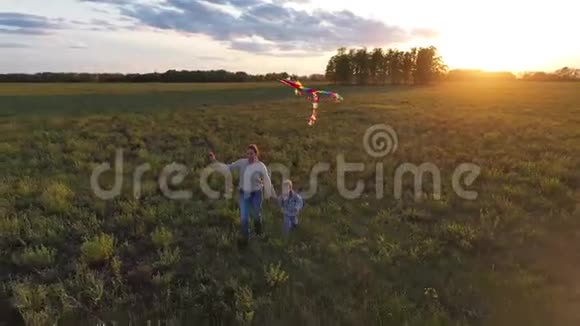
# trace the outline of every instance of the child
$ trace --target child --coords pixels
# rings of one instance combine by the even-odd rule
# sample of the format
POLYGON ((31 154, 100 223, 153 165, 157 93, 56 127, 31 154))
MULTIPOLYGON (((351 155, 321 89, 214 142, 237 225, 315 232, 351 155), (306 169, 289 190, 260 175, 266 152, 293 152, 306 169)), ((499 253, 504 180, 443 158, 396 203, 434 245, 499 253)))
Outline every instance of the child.
POLYGON ((298 193, 293 190, 293 185, 291 180, 284 180, 283 184, 282 193, 278 200, 283 214, 283 232, 287 236, 291 229, 296 228, 298 223, 298 215, 300 211, 303 207, 303 199, 298 193))

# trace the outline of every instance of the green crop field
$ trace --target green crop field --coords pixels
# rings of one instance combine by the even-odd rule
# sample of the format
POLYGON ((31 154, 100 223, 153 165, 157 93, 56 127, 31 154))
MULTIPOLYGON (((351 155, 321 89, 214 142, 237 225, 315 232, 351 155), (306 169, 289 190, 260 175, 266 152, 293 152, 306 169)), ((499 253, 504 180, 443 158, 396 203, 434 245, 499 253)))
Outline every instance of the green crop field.
MULTIPOLYGON (((336 87, 346 100, 340 104, 321 102, 317 125, 307 127, 310 104, 279 84, 0 84, 0 325, 32 324, 94 325, 98 322, 164 325, 190 324, 215 325, 247 324, 261 325, 580 325, 577 272, 580 267, 577 252, 580 240, 580 83, 514 82, 449 82, 430 87, 336 87), (282 236, 281 213, 273 200, 264 203, 267 238, 251 238, 248 248, 238 247, 239 215, 236 193, 232 198, 209 199, 201 185, 210 150, 226 163, 242 157, 249 143, 259 144, 262 160, 270 167, 285 166, 299 191, 306 192, 316 186, 301 215, 299 228, 287 238, 282 236), (90 183, 94 168, 105 162, 114 167, 116 151, 123 150, 122 188, 118 197, 99 199, 90 183), (372 157, 365 146, 365 132, 379 123, 392 127, 388 154, 372 157), (182 182, 169 185, 170 190, 190 191, 189 199, 170 199, 158 181, 170 163, 184 164, 188 172, 182 182), (454 186, 454 173, 466 162, 478 168, 472 181, 458 180, 464 189, 478 193, 476 198, 465 198, 454 186), (430 166, 418 190, 411 172, 398 179, 402 166, 430 166), (135 196, 134 171, 147 162, 149 169, 143 174, 139 196, 135 196), (341 159, 362 167, 341 178, 341 159), (363 187, 356 198, 348 198, 341 189, 355 190, 358 185, 363 187), (311 171, 322 163, 328 168, 313 178, 311 171)), ((99 177, 101 188, 110 189, 116 180, 112 169, 99 177)), ((212 174, 208 182, 216 190, 226 190, 222 176, 212 174)), ((271 172, 276 189, 280 192, 281 173, 271 172)))

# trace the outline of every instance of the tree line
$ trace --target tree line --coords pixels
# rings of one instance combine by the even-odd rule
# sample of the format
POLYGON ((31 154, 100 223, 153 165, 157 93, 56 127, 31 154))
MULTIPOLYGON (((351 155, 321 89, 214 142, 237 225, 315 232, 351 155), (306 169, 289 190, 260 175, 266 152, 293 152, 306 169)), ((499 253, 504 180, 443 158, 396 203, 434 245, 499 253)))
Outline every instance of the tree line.
POLYGON ((567 67, 562 68, 550 73, 542 72, 525 72, 522 76, 522 80, 533 81, 580 81, 580 69, 573 68, 567 67))
POLYGON ((183 70, 179 71, 175 70, 169 70, 163 73, 124 74, 118 73, 52 73, 48 72, 32 74, 0 74, 0 82, 99 82, 103 83, 112 82, 183 82, 198 82, 202 83, 221 82, 249 82, 272 81, 289 77, 296 79, 314 81, 323 81, 325 77, 320 74, 314 74, 307 76, 303 76, 291 75, 286 72, 252 75, 245 72, 232 72, 224 70, 194 71, 183 70))
POLYGON ((448 72, 445 77, 445 80, 450 81, 461 81, 484 80, 492 81, 509 80, 516 80, 516 75, 510 72, 502 71, 486 71, 470 69, 456 69, 448 72))
MULTIPOLYGON (((491 81, 510 80, 515 80, 519 78, 512 72, 492 71, 471 70, 457 69, 448 72, 445 78, 448 81, 462 81, 485 80, 491 81)), ((580 81, 580 69, 578 69, 567 67, 562 68, 552 72, 545 72, 541 71, 537 72, 525 72, 520 74, 519 80, 526 81, 580 81)))
MULTIPOLYGON (((252 75, 242 71, 234 72, 223 70, 194 71, 184 70, 169 70, 163 73, 135 73, 131 74, 111 73, 57 73, 47 72, 32 74, 0 74, 0 82, 69 82, 73 83, 92 82, 108 83, 112 82, 129 83, 156 82, 166 83, 193 82, 203 83, 220 82, 250 82, 273 81, 290 77, 295 80, 321 82, 326 81, 346 85, 427 84, 441 80, 450 81, 491 80, 514 80, 518 78, 512 72, 492 72, 477 70, 456 69, 448 71, 446 65, 437 53, 437 49, 433 47, 423 48, 414 48, 408 51, 376 48, 369 52, 366 48, 348 50, 343 47, 328 61, 325 74, 315 74, 299 76, 285 72, 252 75)), ((564 67, 553 72, 526 72, 520 75, 520 79, 526 81, 580 81, 580 69, 564 67)))
POLYGON ((336 54, 329 59, 325 74, 327 80, 337 84, 380 85, 391 84, 395 85, 406 84, 429 84, 443 77, 448 68, 434 46, 429 47, 413 48, 408 51, 403 51, 396 49, 389 49, 375 48, 370 51, 365 48, 348 50, 344 47, 339 48, 336 54))

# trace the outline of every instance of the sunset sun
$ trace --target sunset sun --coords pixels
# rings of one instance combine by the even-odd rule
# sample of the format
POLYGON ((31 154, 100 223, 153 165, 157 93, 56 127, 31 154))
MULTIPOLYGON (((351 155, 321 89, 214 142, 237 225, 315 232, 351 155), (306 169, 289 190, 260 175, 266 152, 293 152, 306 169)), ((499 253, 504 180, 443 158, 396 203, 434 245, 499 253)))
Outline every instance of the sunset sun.
POLYGON ((412 1, 396 14, 390 12, 376 15, 392 21, 411 26, 429 26, 436 36, 419 43, 435 43, 450 67, 518 72, 525 71, 550 70, 580 62, 580 43, 575 41, 574 31, 578 31, 576 14, 579 6, 565 1, 557 0, 548 2, 544 1, 515 2, 494 0, 484 2, 464 3, 444 0, 427 4, 417 1, 412 1), (417 5, 426 9, 416 13, 417 5))

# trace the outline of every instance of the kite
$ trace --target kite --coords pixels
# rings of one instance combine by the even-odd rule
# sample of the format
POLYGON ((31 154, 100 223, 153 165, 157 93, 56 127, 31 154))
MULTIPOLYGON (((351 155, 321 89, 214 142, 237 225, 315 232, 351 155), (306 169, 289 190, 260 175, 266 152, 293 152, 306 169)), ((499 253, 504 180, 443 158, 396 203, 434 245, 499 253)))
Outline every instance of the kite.
POLYGON ((294 88, 294 92, 297 96, 301 96, 305 94, 307 97, 311 98, 312 104, 312 111, 311 115, 309 119, 308 125, 311 126, 315 123, 317 118, 318 104, 321 97, 325 98, 329 98, 337 103, 342 101, 344 99, 338 93, 330 91, 320 90, 312 89, 314 88, 305 87, 298 81, 293 81, 289 78, 285 79, 278 80, 283 84, 290 87, 294 88))

